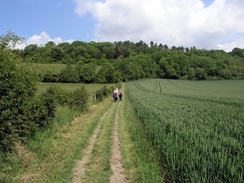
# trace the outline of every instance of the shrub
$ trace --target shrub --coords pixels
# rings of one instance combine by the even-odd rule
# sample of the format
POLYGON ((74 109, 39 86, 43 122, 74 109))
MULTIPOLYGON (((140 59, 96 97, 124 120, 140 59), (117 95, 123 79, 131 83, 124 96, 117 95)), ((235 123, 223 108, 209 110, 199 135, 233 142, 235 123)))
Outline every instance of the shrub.
POLYGON ((50 71, 46 71, 43 75, 41 79, 41 81, 46 82, 59 82, 60 80, 60 76, 57 74, 55 74, 50 71))
POLYGON ((97 91, 96 91, 95 95, 96 93, 96 99, 99 101, 101 101, 106 97, 110 95, 112 90, 108 88, 106 87, 108 86, 104 86, 104 87, 97 91))
POLYGON ((69 83, 76 83, 80 82, 79 74, 78 74, 77 70, 73 68, 71 64, 67 64, 66 67, 61 70, 60 79, 62 82, 69 83))
POLYGON ((0 37, 0 47, 1 45, 0 54, 0 112, 0 148, 4 151, 8 150, 14 140, 24 140, 34 132, 37 126, 33 120, 33 114, 35 114, 36 108, 32 108, 35 103, 35 94, 37 90, 35 83, 36 79, 34 74, 27 68, 20 64, 21 60, 14 54, 9 50, 7 46, 11 41, 18 40, 14 35, 14 34, 10 32, 4 37, 0 37))
POLYGON ((71 95, 69 99, 68 104, 70 107, 82 112, 86 111, 88 108, 88 95, 87 91, 83 85, 80 89, 76 89, 71 95))
POLYGON ((54 85, 50 86, 54 92, 53 94, 55 99, 57 103, 58 104, 64 106, 68 104, 69 98, 70 97, 72 93, 69 91, 57 85, 54 85))
POLYGON ((12 145, 14 141, 24 141, 33 134, 39 128, 47 127, 50 123, 55 114, 55 108, 56 110, 55 101, 53 95, 54 91, 50 89, 40 97, 36 97, 37 90, 36 83, 37 78, 33 71, 29 69, 27 65, 22 64, 21 59, 16 55, 12 53, 8 46, 10 43, 14 45, 20 39, 12 33, 10 32, 4 37, 0 36, 0 105, 0 150, 4 152, 11 150, 12 145))
POLYGON ((57 104, 55 94, 55 88, 51 86, 42 94, 40 96, 41 105, 39 106, 40 108, 40 116, 38 122, 38 127, 41 129, 45 129, 52 126, 53 119, 55 116, 57 104))

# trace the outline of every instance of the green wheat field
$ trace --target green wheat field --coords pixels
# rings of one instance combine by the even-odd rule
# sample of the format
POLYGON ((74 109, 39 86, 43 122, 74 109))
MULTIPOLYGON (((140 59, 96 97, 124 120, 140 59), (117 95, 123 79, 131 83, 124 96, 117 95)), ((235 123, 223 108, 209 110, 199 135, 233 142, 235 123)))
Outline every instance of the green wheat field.
POLYGON ((146 80, 140 80, 127 83, 127 88, 130 99, 133 104, 138 115, 144 124, 153 143, 159 150, 162 161, 165 165, 165 169, 169 172, 171 177, 177 182, 181 180, 188 182, 239 182, 243 180, 244 162, 244 81, 189 81, 175 80, 150 79, 146 80))

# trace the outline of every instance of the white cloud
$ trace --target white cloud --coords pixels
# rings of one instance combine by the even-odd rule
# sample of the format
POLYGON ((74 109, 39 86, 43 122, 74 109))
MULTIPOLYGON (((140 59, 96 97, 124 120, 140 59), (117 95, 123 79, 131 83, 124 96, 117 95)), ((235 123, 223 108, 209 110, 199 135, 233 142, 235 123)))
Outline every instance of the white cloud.
POLYGON ((26 44, 22 44, 17 46, 16 48, 23 49, 28 45, 33 44, 35 44, 39 46, 44 45, 48 42, 51 41, 53 41, 56 45, 63 42, 68 42, 70 43, 74 41, 75 40, 67 40, 63 41, 61 37, 53 38, 52 38, 44 31, 39 34, 41 35, 34 35, 26 40, 26 44))
POLYGON ((88 12, 91 11, 94 1, 92 0, 72 0, 77 3, 77 7, 75 9, 75 13, 76 13, 81 16, 82 16, 88 12))
MULTIPOLYGON (((46 43, 50 41, 53 41, 48 34, 44 31, 39 34, 41 35, 34 35, 27 40, 26 43, 29 44, 34 44, 41 45, 46 43)), ((59 39, 59 40, 62 38, 55 38, 56 40, 59 39)))
POLYGON ((136 42, 141 40, 148 43, 151 41, 158 43, 167 44, 169 47, 174 46, 181 46, 190 47, 195 46, 200 49, 224 49, 228 50, 235 44, 243 46, 238 40, 243 40, 243 37, 236 39, 236 35, 240 34, 244 35, 244 26, 243 22, 244 12, 244 0, 216 0, 208 6, 205 6, 203 1, 199 0, 155 0, 151 1, 145 0, 107 0, 103 2, 96 0, 74 0, 77 4, 75 11, 78 15, 82 16, 89 12, 99 23, 96 26, 94 41, 121 41, 128 40, 136 42), (232 40, 227 43, 223 44, 220 44, 229 40, 232 40))
POLYGON ((220 49, 224 50, 228 52, 232 51, 232 49, 237 47, 240 48, 244 48, 244 36, 243 38, 236 40, 235 41, 223 44, 218 44, 218 49, 220 49))

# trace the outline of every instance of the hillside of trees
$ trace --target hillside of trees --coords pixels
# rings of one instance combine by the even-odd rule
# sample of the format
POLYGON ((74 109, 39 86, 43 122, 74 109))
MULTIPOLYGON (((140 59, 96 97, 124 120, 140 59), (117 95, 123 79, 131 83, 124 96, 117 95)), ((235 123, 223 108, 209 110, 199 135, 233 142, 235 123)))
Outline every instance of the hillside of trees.
POLYGON ((120 41, 112 43, 108 42, 89 42, 75 41, 71 43, 61 43, 57 45, 51 41, 46 44, 41 46, 33 44, 27 46, 22 50, 14 50, 25 62, 34 63, 60 63, 67 64, 66 68, 62 70, 59 74, 54 74, 49 72, 43 73, 40 77, 40 81, 59 82, 110 83, 114 83, 120 81, 127 81, 136 80, 142 78, 157 78, 178 79, 201 80, 232 79, 244 79, 244 49, 235 48, 229 53, 222 50, 212 50, 198 49, 194 47, 188 48, 174 46, 170 48, 166 45, 151 42, 149 45, 142 41, 135 43, 128 41, 120 41))

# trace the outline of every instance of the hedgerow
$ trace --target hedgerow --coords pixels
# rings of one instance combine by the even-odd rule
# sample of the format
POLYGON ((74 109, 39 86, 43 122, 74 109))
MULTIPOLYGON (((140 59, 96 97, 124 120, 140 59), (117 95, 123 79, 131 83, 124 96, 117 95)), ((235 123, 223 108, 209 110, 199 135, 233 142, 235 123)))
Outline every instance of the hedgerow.
POLYGON ((14 45, 23 40, 10 32, 5 36, 1 36, 0 39, 0 109, 0 150, 4 152, 11 150, 14 141, 20 141, 24 142, 38 130, 47 127, 51 122, 55 114, 56 107, 54 101, 52 97, 52 90, 49 90, 41 96, 37 97, 36 76, 27 66, 22 64, 21 59, 10 50, 11 46, 10 45, 14 46, 14 45))

